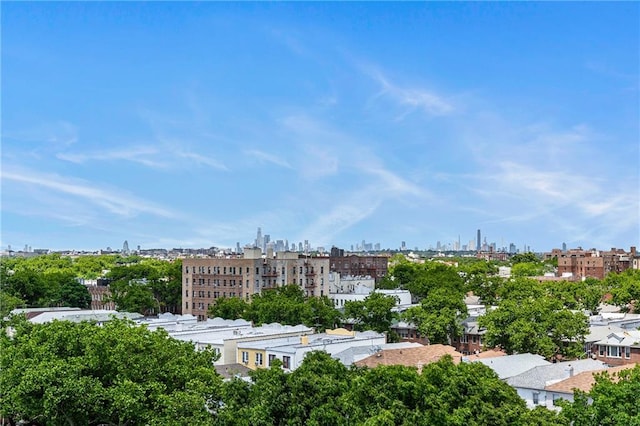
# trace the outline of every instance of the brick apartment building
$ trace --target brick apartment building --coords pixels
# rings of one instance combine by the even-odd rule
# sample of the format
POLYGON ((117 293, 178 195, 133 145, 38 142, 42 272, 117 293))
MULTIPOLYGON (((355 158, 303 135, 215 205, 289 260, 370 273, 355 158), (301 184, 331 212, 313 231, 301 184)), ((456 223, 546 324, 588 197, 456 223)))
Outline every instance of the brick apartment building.
POLYGON ((546 259, 557 258, 558 263, 557 276, 566 276, 570 274, 579 279, 590 277, 599 279, 603 279, 607 274, 612 272, 619 273, 634 267, 634 262, 638 257, 635 247, 631 247, 629 253, 622 249, 613 248, 608 251, 600 251, 595 249, 585 250, 579 248, 565 251, 558 249, 554 249, 549 253, 544 254, 546 259))
POLYGON ((334 248, 331 250, 330 265, 331 272, 336 272, 343 276, 369 276, 373 278, 377 284, 387 273, 389 256, 360 255, 354 254, 350 254, 344 255, 344 251, 339 249, 334 248))
POLYGON ((197 258, 183 258, 182 295, 182 313, 196 315, 200 321, 206 318, 208 307, 221 297, 237 297, 249 302, 254 294, 290 284, 298 285, 306 296, 325 296, 329 294, 329 272, 338 272, 342 275, 369 275, 380 280, 387 271, 387 256, 359 256, 355 255, 331 257, 322 256, 314 257, 292 252, 274 252, 270 250, 263 256, 261 248, 244 248, 244 255, 223 257, 197 258))

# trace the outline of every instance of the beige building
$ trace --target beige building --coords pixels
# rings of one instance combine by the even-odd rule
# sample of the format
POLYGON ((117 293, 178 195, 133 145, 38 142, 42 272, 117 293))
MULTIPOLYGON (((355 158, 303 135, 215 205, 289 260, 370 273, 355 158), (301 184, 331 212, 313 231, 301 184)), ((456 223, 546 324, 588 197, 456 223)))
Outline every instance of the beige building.
POLYGON ((221 297, 238 297, 248 302, 256 294, 289 284, 298 285, 306 296, 321 296, 329 294, 329 271, 330 261, 328 257, 311 257, 291 252, 274 252, 269 249, 264 256, 260 248, 244 248, 244 255, 224 257, 198 258, 183 258, 182 291, 182 313, 195 315, 200 321, 206 318, 208 307, 221 297))

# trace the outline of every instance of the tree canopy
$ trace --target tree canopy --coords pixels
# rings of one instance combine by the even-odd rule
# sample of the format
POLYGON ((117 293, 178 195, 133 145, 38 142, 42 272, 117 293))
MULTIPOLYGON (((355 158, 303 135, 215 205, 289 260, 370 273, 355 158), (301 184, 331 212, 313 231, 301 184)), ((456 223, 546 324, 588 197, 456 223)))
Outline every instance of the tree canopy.
POLYGON ((503 290, 503 296, 499 301, 496 309, 490 310, 484 315, 479 318, 479 325, 486 328, 484 340, 488 347, 502 347, 507 353, 522 352, 529 352, 539 354, 547 358, 557 355, 576 357, 583 353, 582 343, 588 331, 588 319, 582 312, 572 312, 564 307, 562 301, 546 294, 537 282, 523 279, 509 281, 503 290))
POLYGON ((219 317, 227 319, 236 319, 241 318, 251 321, 257 325, 276 322, 291 325, 303 324, 310 327, 314 327, 318 330, 333 329, 340 323, 340 312, 335 309, 331 300, 327 296, 317 297, 306 297, 299 286, 292 284, 265 291, 261 294, 253 296, 251 303, 247 303, 241 299, 233 297, 217 299, 215 304, 209 307, 208 317, 219 317))
POLYGON ((344 317, 354 321, 353 326, 355 330, 363 331, 364 330, 373 330, 379 332, 389 332, 393 319, 397 316, 392 310, 396 303, 395 297, 385 295, 377 292, 373 292, 362 301, 350 301, 345 303, 344 308, 344 317))
MULTIPOLYGON (((225 425, 255 424, 260 425, 498 425, 531 425, 538 424, 514 389, 499 379, 492 370, 480 363, 466 363, 455 365, 450 357, 422 367, 421 371, 411 367, 397 366, 382 366, 374 368, 347 368, 324 352, 310 352, 305 358, 301 366, 290 374, 284 373, 277 364, 269 369, 259 370, 252 374, 252 385, 236 378, 222 385, 224 405, 218 413, 216 424, 225 425)), ((555 421, 558 415, 546 409, 544 415, 555 421)))
POLYGON ((126 321, 112 320, 101 326, 88 322, 75 323, 66 321, 56 321, 44 324, 32 324, 14 317, 9 329, 5 323, 0 336, 0 386, 2 393, 0 400, 0 414, 15 424, 19 421, 32 425, 109 425, 142 424, 156 425, 171 424, 204 424, 213 420, 210 411, 221 382, 212 365, 215 358, 213 351, 196 351, 192 344, 172 339, 162 330, 152 332, 126 321))

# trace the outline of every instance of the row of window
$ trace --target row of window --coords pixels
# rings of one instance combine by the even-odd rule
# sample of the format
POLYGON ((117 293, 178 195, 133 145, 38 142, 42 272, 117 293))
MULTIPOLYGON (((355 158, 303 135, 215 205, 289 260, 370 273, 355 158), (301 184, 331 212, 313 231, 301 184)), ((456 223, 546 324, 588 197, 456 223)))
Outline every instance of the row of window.
MULTIPOLYGON (((256 353, 254 362, 256 366, 263 366, 263 353, 256 353)), ((282 363, 283 363, 283 367, 289 369, 290 367, 291 360, 290 356, 283 356, 282 363)), ((242 363, 247 364, 249 363, 249 352, 243 350, 241 354, 242 358, 242 363)), ((277 358, 275 354, 270 354, 268 361, 268 366, 271 366, 273 361, 277 358)))
MULTIPOLYGON (((220 274, 227 275, 227 268, 225 265, 224 267, 214 266, 215 267, 207 266, 208 267, 202 266, 197 267, 195 266, 190 267, 185 265, 185 273, 189 273, 210 274, 220 274)), ((242 275, 242 267, 237 267, 233 266, 228 268, 229 275, 242 275)), ((246 269, 246 274, 249 274, 249 266, 246 269)))
POLYGON ((606 352, 606 357, 613 358, 622 358, 624 351, 624 356, 627 360, 631 358, 631 354, 630 347, 611 346, 605 345, 599 345, 599 356, 604 357, 606 352))
MULTIPOLYGON (((210 286, 219 287, 222 280, 222 287, 227 287, 227 279, 219 280, 221 279, 208 279, 201 278, 192 280, 192 285, 210 286)), ((234 287, 237 283, 240 287, 242 284, 242 280, 232 279, 228 281, 230 287, 234 287)), ((188 276, 185 280, 185 283, 188 287, 189 283, 189 279, 188 276)), ((249 280, 246 280, 246 287, 249 288, 249 280)))
MULTIPOLYGON (((192 297, 196 297, 205 298, 203 297, 211 298, 212 292, 210 291, 195 291, 192 293, 192 297)), ((216 298, 220 297, 220 294, 222 294, 222 297, 227 297, 227 292, 223 292, 215 291, 213 293, 213 297, 216 298)), ((229 292, 229 297, 234 297, 236 296, 236 292, 229 292)), ((185 296, 189 298, 189 292, 187 289, 185 292, 185 296)), ((240 292, 238 296, 242 297, 242 292, 240 292)))
MULTIPOLYGON (((193 273, 196 274, 218 274, 227 275, 227 267, 212 266, 198 266, 200 267, 192 266, 193 267, 185 266, 185 274, 193 273)), ((308 273, 315 273, 313 268, 298 266, 300 267, 292 266, 292 274, 296 274, 296 271, 299 271, 299 274, 308 273)), ((228 275, 242 275, 242 267, 237 267, 228 267, 228 275)), ((263 274, 270 273, 276 273, 276 267, 271 268, 263 267, 263 274)), ((281 272, 284 276, 285 273, 285 266, 281 266, 281 272)), ((320 274, 324 273, 324 266, 320 266, 320 274)), ((256 274, 260 275, 260 268, 256 266, 256 274)), ((246 267, 245 273, 249 275, 250 268, 246 267)))

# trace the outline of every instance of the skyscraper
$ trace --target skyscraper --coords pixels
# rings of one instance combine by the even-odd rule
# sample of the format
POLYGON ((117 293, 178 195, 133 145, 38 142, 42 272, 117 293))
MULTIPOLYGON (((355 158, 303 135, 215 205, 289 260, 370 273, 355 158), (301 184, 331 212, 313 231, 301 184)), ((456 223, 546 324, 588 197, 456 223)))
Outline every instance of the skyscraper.
POLYGON ((122 254, 124 255, 128 255, 130 254, 130 250, 128 245, 128 241, 126 239, 123 244, 122 254))
POLYGON ((481 251, 481 231, 479 228, 477 231, 476 248, 477 251, 481 251))

